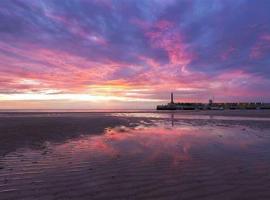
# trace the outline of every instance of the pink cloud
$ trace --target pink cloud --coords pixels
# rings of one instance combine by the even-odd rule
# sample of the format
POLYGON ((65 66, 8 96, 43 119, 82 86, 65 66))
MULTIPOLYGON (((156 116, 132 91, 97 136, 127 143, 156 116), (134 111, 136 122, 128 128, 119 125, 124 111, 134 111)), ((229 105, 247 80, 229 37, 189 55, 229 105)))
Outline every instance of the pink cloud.
POLYGON ((270 34, 262 34, 259 38, 259 39, 251 49, 250 54, 251 55, 249 55, 251 59, 260 59, 266 56, 267 54, 270 50, 270 34))
POLYGON ((34 87, 47 88, 55 88, 63 90, 77 91, 81 91, 88 87, 89 84, 103 81, 115 71, 119 68, 119 63, 111 61, 105 61, 101 63, 91 61, 82 57, 55 50, 35 48, 31 46, 23 48, 28 49, 36 49, 33 51, 27 51, 6 45, 1 44, 1 47, 20 55, 20 58, 7 56, 2 54, 0 57, 1 58, 0 65, 1 70, 0 72, 1 82, 7 82, 5 86, 9 85, 8 89, 21 89, 23 86, 16 80, 26 79, 37 80, 41 82, 39 86, 34 87))
POLYGON ((228 60, 230 56, 235 52, 236 48, 232 46, 231 46, 220 55, 222 56, 220 56, 223 61, 227 60, 227 58, 228 60))
POLYGON ((183 37, 179 32, 178 30, 175 30, 175 27, 173 23, 166 21, 162 20, 157 22, 153 25, 151 29, 146 32, 146 36, 148 36, 149 37, 153 47, 158 48, 164 49, 167 53, 171 64, 176 65, 180 67, 186 66, 191 60, 191 55, 187 53, 186 48, 186 46, 183 41, 183 37))

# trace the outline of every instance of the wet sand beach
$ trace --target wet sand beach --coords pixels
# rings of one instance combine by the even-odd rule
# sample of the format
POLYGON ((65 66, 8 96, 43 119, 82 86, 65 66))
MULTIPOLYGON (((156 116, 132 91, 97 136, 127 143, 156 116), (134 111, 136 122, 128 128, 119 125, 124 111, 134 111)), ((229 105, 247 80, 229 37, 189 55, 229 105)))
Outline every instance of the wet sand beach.
POLYGON ((0 113, 0 200, 27 199, 189 199, 242 199, 270 199, 270 117, 269 112, 250 111, 232 112, 227 111, 222 114, 197 113, 185 112, 188 114, 178 113, 139 112, 120 113, 114 112, 108 113, 0 113))

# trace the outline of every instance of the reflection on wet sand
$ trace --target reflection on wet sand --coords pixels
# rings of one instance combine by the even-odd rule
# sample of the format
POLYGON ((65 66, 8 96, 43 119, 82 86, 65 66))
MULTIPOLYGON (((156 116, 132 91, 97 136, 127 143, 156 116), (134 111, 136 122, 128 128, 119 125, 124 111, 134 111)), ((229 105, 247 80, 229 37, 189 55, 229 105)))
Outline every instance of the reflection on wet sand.
MULTIPOLYGON (((91 135, 95 134, 102 134, 106 127, 112 127, 122 125, 129 125, 129 119, 127 118, 110 116, 95 114, 72 114, 72 113, 30 114, 25 114, 11 115, 9 114, 0 116, 0 156, 16 150, 18 148, 30 147, 36 149, 42 149, 44 145, 42 144, 47 141, 52 142, 62 143, 69 139, 75 139, 85 134, 91 135)), ((133 119, 132 122, 135 123, 141 120, 137 119, 133 119)))
POLYGON ((270 199, 270 178, 269 174, 270 168, 270 146, 269 129, 259 131, 242 125, 212 124, 195 125, 182 120, 175 120, 173 113, 170 118, 133 121, 137 125, 132 125, 132 120, 129 121, 131 125, 104 126, 102 134, 88 135, 86 134, 76 138, 72 138, 60 143, 49 141, 43 143, 43 149, 33 149, 25 147, 9 153, 0 159, 0 199, 113 199, 270 199))
POLYGON ((173 128, 174 125, 174 113, 172 113, 171 116, 171 124, 173 128))

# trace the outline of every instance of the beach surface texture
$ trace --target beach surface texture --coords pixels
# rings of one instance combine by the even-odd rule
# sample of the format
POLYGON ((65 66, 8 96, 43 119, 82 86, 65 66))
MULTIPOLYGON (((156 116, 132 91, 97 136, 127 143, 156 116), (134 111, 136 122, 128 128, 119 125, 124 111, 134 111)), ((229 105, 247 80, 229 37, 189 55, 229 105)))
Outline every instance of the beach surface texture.
POLYGON ((0 113, 0 200, 36 199, 43 200, 55 199, 60 200, 72 199, 76 200, 85 199, 97 200, 102 199, 178 199, 185 200, 200 199, 239 200, 270 199, 270 111, 204 111, 200 112, 144 112, 68 113, 49 112, 41 113, 0 113))

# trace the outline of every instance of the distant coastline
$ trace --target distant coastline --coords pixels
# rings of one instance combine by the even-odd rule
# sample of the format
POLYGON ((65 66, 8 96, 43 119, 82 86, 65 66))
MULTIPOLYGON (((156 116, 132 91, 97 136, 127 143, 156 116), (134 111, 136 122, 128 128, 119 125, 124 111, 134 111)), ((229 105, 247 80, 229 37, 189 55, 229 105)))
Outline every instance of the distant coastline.
POLYGON ((270 109, 270 103, 254 102, 232 102, 224 103, 226 102, 217 103, 213 102, 210 98, 209 103, 201 103, 181 102, 174 103, 173 93, 171 93, 171 102, 165 105, 157 105, 157 110, 261 110, 270 109))

